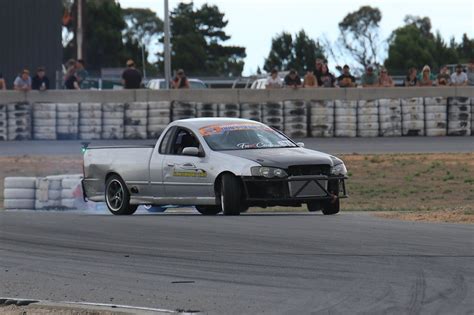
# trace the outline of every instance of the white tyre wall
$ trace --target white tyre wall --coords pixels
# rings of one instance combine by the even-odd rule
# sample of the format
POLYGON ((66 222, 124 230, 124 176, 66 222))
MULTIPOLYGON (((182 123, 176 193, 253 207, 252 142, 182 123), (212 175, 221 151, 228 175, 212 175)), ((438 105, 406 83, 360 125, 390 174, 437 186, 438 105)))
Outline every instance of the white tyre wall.
POLYGON ((381 136, 402 136, 402 114, 401 103, 400 99, 378 99, 379 107, 379 130, 381 136))
POLYGON ((312 137, 334 137, 334 101, 311 101, 307 103, 310 116, 310 120, 309 125, 310 133, 312 137))
POLYGON ((36 177, 6 177, 4 180, 4 187, 7 188, 16 188, 35 189, 36 187, 36 177))
POLYGON ((35 208, 35 199, 5 199, 4 202, 4 208, 7 210, 34 210, 35 208))
POLYGON ((25 188, 7 188, 5 189, 4 190, 4 198, 7 199, 35 199, 35 189, 25 188))
POLYGON ((19 103, 7 104, 7 135, 8 140, 30 140, 32 137, 32 131, 31 127, 32 123, 32 119, 31 106, 27 103, 21 102, 19 103))
POLYGON ((103 103, 102 106, 102 110, 104 114, 104 116, 106 112, 111 113, 117 113, 124 112, 125 104, 123 103, 103 103))
POLYGON ((145 126, 125 126, 124 135, 126 139, 147 139, 147 127, 145 126))
POLYGON ((173 122, 175 120, 197 117, 196 116, 196 104, 192 102, 186 102, 188 103, 180 102, 176 102, 176 101, 172 103, 172 109, 171 114, 173 122))
POLYGON ((124 111, 106 112, 104 110, 102 118, 105 120, 106 119, 115 119, 122 120, 122 122, 123 122, 125 115, 124 111))
POLYGON ((80 103, 79 107, 79 111, 82 112, 102 112, 102 104, 100 103, 90 103, 84 102, 86 103, 80 103))
POLYGON ((79 112, 79 104, 77 103, 58 103, 56 109, 58 113, 65 112, 79 112))
POLYGON ((446 105, 447 103, 447 99, 443 97, 425 97, 424 100, 424 104, 429 106, 436 105, 446 105))
POLYGON ((171 102, 167 101, 160 101, 156 102, 149 102, 148 105, 149 110, 163 109, 167 109, 169 111, 171 108, 171 102))
POLYGON ((219 113, 219 117, 223 117, 236 118, 240 117, 240 104, 219 104, 218 107, 219 113))
POLYGON ((471 136, 471 110, 470 99, 466 97, 457 97, 455 98, 448 98, 448 135, 459 136, 471 136))
POLYGON ((60 121, 68 122, 71 121, 76 121, 76 125, 79 117, 79 112, 77 111, 73 112, 73 111, 68 112, 64 111, 65 112, 57 112, 57 115, 58 125, 60 121))
POLYGON ((197 117, 218 117, 218 106, 217 104, 209 103, 197 103, 196 105, 197 117))

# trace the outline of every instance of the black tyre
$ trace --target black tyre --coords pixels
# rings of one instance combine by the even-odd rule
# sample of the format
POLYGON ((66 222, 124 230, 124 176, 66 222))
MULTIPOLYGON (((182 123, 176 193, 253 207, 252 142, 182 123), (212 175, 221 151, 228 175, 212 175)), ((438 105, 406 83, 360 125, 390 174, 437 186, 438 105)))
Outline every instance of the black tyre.
POLYGON ((234 175, 230 174, 224 174, 221 179, 220 202, 222 211, 224 215, 239 215, 242 209, 244 208, 241 183, 234 175))
POLYGON ((137 209, 138 205, 130 205, 130 194, 123 180, 117 175, 112 175, 107 179, 106 183, 105 194, 105 198, 107 206, 110 212, 115 215, 132 215, 137 209))
POLYGON ((222 210, 221 207, 217 206, 205 206, 199 205, 201 206, 196 206, 196 209, 203 215, 217 215, 222 210))
POLYGON ((308 211, 313 212, 317 211, 321 211, 323 207, 323 201, 317 200, 313 201, 311 201, 307 203, 307 207, 308 211))
POLYGON ((340 199, 338 198, 334 200, 329 200, 324 202, 323 204, 322 213, 325 215, 330 215, 337 214, 340 210, 340 199))

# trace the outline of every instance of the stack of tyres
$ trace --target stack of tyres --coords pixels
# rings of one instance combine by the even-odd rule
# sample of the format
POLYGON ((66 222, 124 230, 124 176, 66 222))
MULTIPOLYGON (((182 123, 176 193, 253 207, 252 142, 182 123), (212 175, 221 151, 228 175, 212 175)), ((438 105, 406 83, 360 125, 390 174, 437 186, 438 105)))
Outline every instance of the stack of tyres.
POLYGON ((196 117, 196 103, 192 102, 185 102, 173 101, 172 106, 172 121, 183 119, 192 118, 196 117))
POLYGON ((240 108, 239 104, 234 103, 228 104, 222 103, 218 105, 219 115, 219 117, 238 118, 240 117, 240 108))
POLYGON ((328 101, 313 101, 309 102, 310 120, 310 132, 312 137, 334 137, 334 101, 328 101))
POLYGON ((275 129, 283 131, 284 127, 284 121, 283 102, 270 102, 266 103, 263 103, 261 107, 262 118, 262 122, 275 129))
POLYGON ((4 104, 0 104, 0 141, 6 141, 8 137, 7 134, 7 110, 6 112, 7 106, 4 104))
POLYGON ((82 188, 81 181, 82 175, 64 175, 61 181, 61 207, 65 209, 77 209, 81 203, 82 195, 82 188))
POLYGON ((7 107, 7 114, 8 120, 7 124, 8 128, 8 140, 31 140, 31 108, 30 104, 25 102, 20 103, 8 104, 7 107))
POLYGON ((79 133, 80 139, 87 140, 96 140, 101 138, 102 126, 102 103, 81 103, 79 110, 79 133))
POLYGON ((147 128, 148 106, 148 102, 135 102, 125 104, 125 125, 124 135, 126 139, 147 139, 147 128))
POLYGON ((148 118, 147 133, 149 139, 158 139, 158 138, 170 122, 171 118, 171 103, 168 101, 161 101, 157 102, 148 102, 148 118))
POLYGON ((402 121, 402 136, 423 136, 425 133, 425 120, 424 111, 423 98, 419 97, 414 97, 416 98, 402 99, 401 98, 402 121))
POLYGON ((306 102, 302 101, 298 101, 284 101, 284 127, 283 129, 284 133, 290 137, 299 138, 308 137, 307 124, 307 106, 306 102))
POLYGON ((336 100, 335 103, 335 137, 356 137, 357 133, 357 101, 345 100, 336 100))
POLYGON ((424 97, 425 132, 426 136, 446 136, 447 132, 447 99, 443 97, 424 97))
POLYGON ((57 138, 61 140, 74 140, 78 138, 79 130, 79 103, 58 103, 56 108, 57 112, 57 138))
POLYGON ((218 104, 210 103, 197 103, 196 105, 197 117, 217 117, 219 116, 218 109, 218 104))
POLYGON ((262 111, 261 113, 261 104, 257 103, 242 103, 240 106, 241 112, 240 116, 242 118, 261 122, 262 111))
POLYGON ((470 98, 466 97, 453 97, 448 99, 448 135, 455 136, 471 136, 471 109, 470 98))
POLYGON ((378 100, 359 100, 357 110, 357 137, 375 137, 379 136, 378 100))
POLYGON ((378 99, 379 107, 379 120, 380 136, 402 136, 401 111, 400 99, 378 99))
POLYGON ((56 112, 57 105, 53 103, 35 103, 32 105, 33 115, 33 138, 36 140, 57 140, 57 120, 57 110, 56 112))
POLYGON ((36 177, 6 177, 4 181, 4 208, 7 210, 35 210, 35 199, 36 177))
POLYGON ((124 139, 124 124, 125 114, 124 110, 125 106, 123 103, 104 103, 102 106, 103 115, 102 118, 102 130, 101 139, 124 139))
POLYGON ((38 210, 59 209, 62 208, 61 197, 62 187, 61 189, 62 176, 48 176, 41 178, 37 178, 36 186, 36 190, 35 197, 36 195, 35 205, 35 209, 38 210))
POLYGON ((472 98, 471 99, 471 135, 474 136, 474 97, 472 98))

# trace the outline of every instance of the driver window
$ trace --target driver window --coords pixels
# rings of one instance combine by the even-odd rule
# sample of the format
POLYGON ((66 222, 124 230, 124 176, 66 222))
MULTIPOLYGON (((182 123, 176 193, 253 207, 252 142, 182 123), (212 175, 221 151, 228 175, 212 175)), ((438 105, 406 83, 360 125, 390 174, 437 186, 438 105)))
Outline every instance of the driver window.
POLYGON ((177 155, 181 155, 184 148, 189 147, 193 147, 200 148, 200 144, 198 140, 193 133, 185 129, 178 129, 176 133, 175 132, 175 137, 172 143, 171 150, 170 154, 177 155))

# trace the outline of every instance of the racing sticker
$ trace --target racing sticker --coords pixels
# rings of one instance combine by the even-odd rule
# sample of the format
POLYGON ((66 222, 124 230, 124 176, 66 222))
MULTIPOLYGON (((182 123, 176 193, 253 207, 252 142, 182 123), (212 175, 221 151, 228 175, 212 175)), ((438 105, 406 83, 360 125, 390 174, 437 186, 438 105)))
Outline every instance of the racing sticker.
POLYGON ((199 129, 200 134, 205 137, 208 136, 218 134, 223 134, 223 133, 228 131, 245 130, 271 130, 271 128, 267 126, 259 124, 249 123, 231 123, 233 124, 228 124, 212 125, 206 126, 199 129))
POLYGON ((206 171, 201 169, 191 170, 176 170, 176 168, 173 172, 173 176, 176 177, 198 177, 202 178, 203 177, 207 177, 207 173, 206 171))

